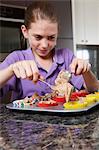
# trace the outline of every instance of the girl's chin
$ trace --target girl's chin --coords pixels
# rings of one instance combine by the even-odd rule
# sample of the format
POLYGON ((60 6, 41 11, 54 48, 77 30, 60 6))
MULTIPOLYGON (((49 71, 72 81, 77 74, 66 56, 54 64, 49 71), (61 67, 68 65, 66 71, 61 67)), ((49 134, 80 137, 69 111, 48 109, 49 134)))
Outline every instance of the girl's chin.
POLYGON ((42 57, 46 57, 51 54, 47 52, 39 52, 38 55, 42 57))
POLYGON ((39 57, 46 58, 48 57, 48 55, 40 54, 39 53, 39 57))

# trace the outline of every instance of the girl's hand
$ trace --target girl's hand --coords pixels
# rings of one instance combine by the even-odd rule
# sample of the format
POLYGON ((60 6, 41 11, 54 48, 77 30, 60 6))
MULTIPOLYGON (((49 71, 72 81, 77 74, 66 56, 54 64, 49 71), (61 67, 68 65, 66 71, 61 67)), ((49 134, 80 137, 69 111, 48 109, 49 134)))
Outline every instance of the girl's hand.
POLYGON ((43 78, 42 77, 39 73, 39 71, 36 64, 33 60, 23 60, 25 61, 20 61, 13 64, 12 65, 12 69, 17 78, 19 78, 26 79, 26 78, 30 80, 33 80, 33 82, 37 82, 39 78, 43 78))
POLYGON ((91 67, 91 64, 87 62, 89 61, 87 61, 82 59, 74 58, 71 64, 70 63, 70 67, 71 73, 74 73, 76 75, 84 74, 84 73, 89 71, 91 67))

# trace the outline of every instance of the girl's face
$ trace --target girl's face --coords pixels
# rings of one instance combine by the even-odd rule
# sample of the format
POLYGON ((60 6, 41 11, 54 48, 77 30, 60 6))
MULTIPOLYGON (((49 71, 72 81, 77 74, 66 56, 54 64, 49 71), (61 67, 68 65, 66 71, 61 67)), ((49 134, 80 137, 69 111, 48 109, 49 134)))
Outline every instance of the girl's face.
POLYGON ((30 46, 35 54, 39 56, 45 58, 49 58, 47 57, 51 55, 50 54, 51 50, 55 47, 57 39, 58 31, 58 24, 56 23, 51 23, 50 21, 46 20, 38 20, 37 22, 33 23, 31 23, 31 25, 29 29, 25 29, 27 28, 24 26, 22 26, 22 30, 24 37, 28 39, 30 46))

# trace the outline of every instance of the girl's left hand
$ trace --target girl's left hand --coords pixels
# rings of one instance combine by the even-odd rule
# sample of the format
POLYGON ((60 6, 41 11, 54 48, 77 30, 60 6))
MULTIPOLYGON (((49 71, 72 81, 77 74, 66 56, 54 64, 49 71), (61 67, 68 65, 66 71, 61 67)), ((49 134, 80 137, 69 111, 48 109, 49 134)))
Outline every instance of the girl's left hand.
POLYGON ((84 74, 86 72, 90 71, 91 67, 91 64, 87 62, 89 61, 87 61, 82 59, 74 58, 71 64, 70 63, 70 67, 71 73, 74 73, 76 75, 84 74))

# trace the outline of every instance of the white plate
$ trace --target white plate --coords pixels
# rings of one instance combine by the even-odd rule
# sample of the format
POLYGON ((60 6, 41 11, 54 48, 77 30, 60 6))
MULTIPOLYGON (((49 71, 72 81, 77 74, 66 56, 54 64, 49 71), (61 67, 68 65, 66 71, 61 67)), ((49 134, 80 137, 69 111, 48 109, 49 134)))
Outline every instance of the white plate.
POLYGON ((38 107, 34 105, 32 106, 26 106, 23 108, 19 107, 15 107, 14 108, 13 103, 8 104, 5 106, 9 109, 16 110, 29 111, 42 112, 46 112, 61 113, 66 113, 79 112, 83 112, 87 111, 96 106, 99 104, 99 102, 95 103, 94 104, 84 108, 85 109, 79 109, 71 110, 67 110, 63 108, 62 104, 57 106, 42 108, 38 107))

